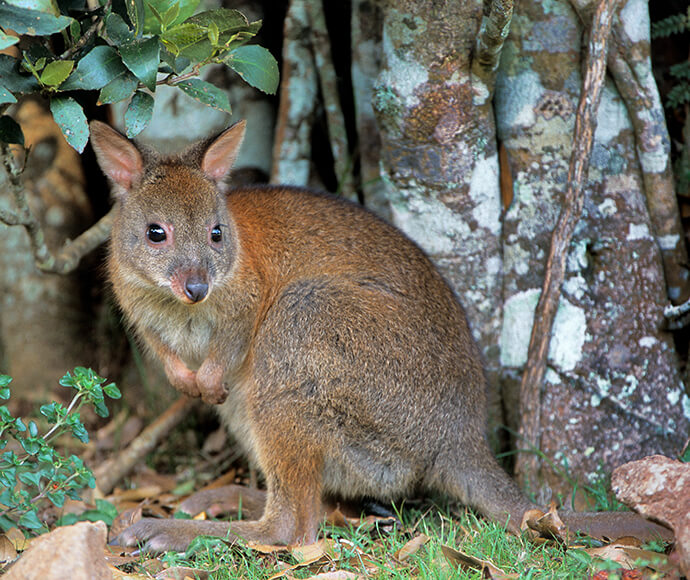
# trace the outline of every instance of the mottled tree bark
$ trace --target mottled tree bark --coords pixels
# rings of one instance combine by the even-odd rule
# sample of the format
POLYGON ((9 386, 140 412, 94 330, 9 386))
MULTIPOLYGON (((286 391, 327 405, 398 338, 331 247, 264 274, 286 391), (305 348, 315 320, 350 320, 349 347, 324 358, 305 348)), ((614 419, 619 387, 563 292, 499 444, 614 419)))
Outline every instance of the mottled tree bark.
MULTIPOLYGON (((563 290, 552 334, 546 378, 541 397, 541 451, 556 468, 541 464, 542 500, 554 491, 568 491, 559 470, 587 479, 602 465, 607 472, 627 460, 653 453, 674 454, 688 430, 689 402, 678 373, 678 363, 671 336, 663 331, 663 307, 667 300, 660 246, 649 213, 642 168, 636 150, 635 129, 618 90, 609 79, 604 88, 584 198, 584 210, 570 246, 563 290)), ((498 134, 506 149, 514 181, 514 199, 504 219, 504 317, 501 339, 501 361, 504 368, 506 407, 512 427, 519 425, 517 384, 527 357, 527 343, 545 272, 544 268, 552 231, 563 203, 577 102, 582 84, 582 22, 566 0, 544 3, 522 0, 517 6, 503 55, 495 99, 498 134)), ((649 31, 644 0, 628 0, 622 9, 623 26, 649 31)), ((652 113, 662 122, 662 112, 652 113)))
POLYGON ((484 354, 490 385, 490 414, 493 423, 500 422, 501 412, 498 394, 498 337, 501 320, 501 206, 499 190, 498 162, 491 94, 494 79, 492 70, 474 66, 472 58, 483 14, 481 1, 447 2, 405 0, 383 3, 383 62, 374 96, 374 105, 382 135, 382 171, 387 186, 392 221, 425 249, 456 292, 468 314, 474 334, 484 354))
MULTIPOLYGON (((568 171, 566 189, 560 214, 551 238, 542 291, 536 306, 535 316, 530 339, 526 366, 520 385, 520 423, 519 434, 522 442, 535 449, 540 449, 541 411, 541 392, 545 374, 552 331, 565 274, 568 251, 575 228, 581 218, 584 202, 583 188, 585 184, 597 123, 597 117, 605 75, 610 31, 619 0, 600 0, 591 20, 584 79, 574 124, 574 139, 568 171)), ((534 453, 523 453, 517 457, 516 471, 519 478, 529 483, 531 489, 538 488, 540 457, 534 453)))

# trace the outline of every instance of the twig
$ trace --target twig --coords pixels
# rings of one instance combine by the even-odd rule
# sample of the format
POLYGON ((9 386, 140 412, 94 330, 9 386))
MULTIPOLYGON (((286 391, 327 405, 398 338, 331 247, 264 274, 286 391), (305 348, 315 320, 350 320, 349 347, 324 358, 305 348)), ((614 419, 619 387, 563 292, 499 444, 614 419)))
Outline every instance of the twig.
POLYGON ((306 6, 311 26, 312 45, 318 78, 325 109, 329 135, 336 175, 338 179, 340 192, 344 197, 356 200, 357 196, 354 187, 350 161, 350 154, 344 116, 342 111, 331 49, 330 38, 327 28, 323 7, 323 0, 306 0, 306 6))
POLYGON ((496 74, 500 60, 500 56, 505 40, 508 35, 513 11, 514 0, 492 0, 489 13, 483 16, 475 47, 475 54, 472 64, 472 73, 483 80, 489 91, 489 96, 494 93, 496 74))
POLYGON ((13 226, 20 225, 25 228, 29 236, 36 267, 43 272, 50 273, 66 274, 76 269, 82 257, 83 257, 108 239, 115 211, 111 211, 73 241, 66 243, 55 255, 50 251, 46 243, 43 229, 40 223, 31 210, 29 205, 27 196, 21 180, 22 169, 13 162, 13 157, 7 145, 3 143, 1 147, 2 162, 8 177, 10 189, 15 199, 16 210, 12 212, 7 210, 0 210, 0 222, 13 226))
POLYGON ((687 301, 679 305, 667 305, 664 310, 664 316, 669 319, 676 319, 682 316, 690 311, 690 298, 687 301))
MULTIPOLYGON (((521 424, 519 433, 525 443, 538 449, 540 442, 541 392, 545 373, 551 333, 560 297, 560 291, 564 277, 569 245, 575 228, 581 216, 584 201, 583 188, 587 173, 597 119, 597 113, 606 70, 607 42, 619 0, 601 0, 596 8, 591 25, 585 73, 574 129, 574 140, 568 175, 564 204, 551 239, 551 243, 543 287, 536 309, 529 347, 528 361, 522 377, 520 389, 521 424)), ((517 459, 516 469, 521 481, 527 481, 533 490, 538 489, 538 458, 533 454, 520 454, 517 459)))
MULTIPOLYGON (((88 44, 95 35, 104 25, 104 19, 94 14, 94 19, 91 25, 75 44, 69 48, 58 57, 59 60, 66 60, 70 58, 82 48, 88 44)), ((107 13, 110 9, 113 0, 108 0, 102 8, 103 13, 107 13)))
POLYGON ((195 400, 185 397, 181 397, 150 425, 139 434, 118 456, 99 465, 94 471, 98 490, 105 495, 110 493, 117 484, 142 460, 159 444, 162 439, 184 419, 196 404, 195 400))

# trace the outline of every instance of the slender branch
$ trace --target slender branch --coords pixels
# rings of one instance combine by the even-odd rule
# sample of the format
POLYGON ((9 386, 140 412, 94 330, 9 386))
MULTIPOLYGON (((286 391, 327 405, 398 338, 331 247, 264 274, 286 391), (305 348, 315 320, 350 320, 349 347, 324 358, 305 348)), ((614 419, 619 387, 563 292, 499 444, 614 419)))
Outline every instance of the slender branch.
POLYGON ((635 135, 636 148, 642 174, 647 205, 654 232, 661 250, 669 297, 673 302, 680 302, 690 297, 690 291, 685 240, 680 220, 671 163, 671 148, 670 139, 663 118, 663 108, 648 56, 650 48, 648 38, 634 43, 628 36, 623 26, 619 25, 614 28, 611 49, 608 56, 608 66, 614 81, 630 115, 635 135))
POLYGON ((27 195, 21 179, 23 169, 13 162, 13 156, 7 144, 2 143, 0 147, 0 153, 3 166, 8 176, 9 188, 15 199, 16 211, 0 210, 0 222, 10 226, 22 225, 29 236, 36 267, 43 272, 50 273, 66 274, 76 269, 82 257, 83 257, 108 239, 114 215, 114 210, 112 210, 87 230, 74 240, 65 244, 56 254, 52 253, 46 244, 44 231, 39 221, 30 209, 27 195))
POLYGON ((488 13, 483 16, 475 47, 475 53, 472 65, 472 74, 483 80, 489 91, 489 95, 494 93, 496 75, 504 42, 508 35, 513 12, 514 0, 492 0, 488 13))
MULTIPOLYGON (((527 444, 539 450, 540 444, 541 392, 545 373, 551 333, 560 297, 561 288, 564 278, 569 245, 576 226, 580 218, 584 202, 583 188, 586 178, 597 120, 597 113, 606 71, 606 60, 609 35, 619 0, 601 0, 597 6, 592 19, 583 85, 575 121, 573 150, 571 156, 564 202, 558 222, 552 235, 543 288, 537 305, 530 341, 527 365, 523 374, 520 389, 521 424, 520 435, 527 444)), ((519 454, 516 469, 521 480, 529 483, 532 490, 538 490, 539 459, 536 454, 519 454)))
POLYGON ((182 397, 176 401, 160 416, 137 436, 118 456, 99 465, 94 471, 94 476, 96 477, 98 490, 104 494, 110 493, 115 486, 123 478, 149 453, 153 450, 164 437, 185 418, 196 404, 195 400, 186 397, 182 397))
MULTIPOLYGON (((96 34, 104 26, 104 18, 97 16, 93 16, 94 19, 91 25, 84 34, 80 37, 78 41, 64 52, 57 58, 60 60, 65 60, 69 59, 80 50, 89 43, 96 34)), ((107 0, 106 4, 103 7, 103 12, 106 13, 111 9, 112 0, 107 0)))
POLYGON ((323 0, 306 0, 306 7, 311 26, 312 45, 318 78, 325 108, 329 135, 334 162, 335 170, 340 186, 340 193, 350 199, 356 199, 356 193, 354 189, 354 181, 350 164, 350 154, 344 117, 340 102, 337 80, 332 57, 330 38, 326 25, 325 15, 323 9, 323 0))

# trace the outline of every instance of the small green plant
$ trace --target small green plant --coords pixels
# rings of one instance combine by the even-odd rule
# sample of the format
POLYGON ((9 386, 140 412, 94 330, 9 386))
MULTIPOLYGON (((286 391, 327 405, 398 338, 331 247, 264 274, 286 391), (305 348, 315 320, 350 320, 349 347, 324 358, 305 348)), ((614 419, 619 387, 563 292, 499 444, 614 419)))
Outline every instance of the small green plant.
MULTIPOLYGON (((86 0, 2 0, 0 4, 0 50, 17 44, 21 56, 0 55, 0 113, 21 96, 39 94, 49 100, 51 112, 69 144, 81 153, 88 141, 89 129, 80 101, 84 92, 97 92, 99 105, 130 100, 125 118, 126 134, 132 138, 147 126, 152 116, 155 90, 162 84, 176 87, 195 100, 230 113, 227 93, 198 77, 202 68, 211 64, 226 65, 253 86, 267 93, 275 93, 279 75, 277 63, 266 49, 257 45, 247 45, 261 27, 261 21, 250 22, 237 10, 223 8, 194 14, 200 0, 129 0, 125 2, 108 0, 87 4, 86 0)), ((0 116, 0 142, 24 144, 21 128, 8 116, 0 116)))
MULTIPOLYGON (((5 531, 16 526, 27 535, 42 533, 48 529, 39 517, 39 511, 48 502, 62 508, 66 498, 80 499, 79 493, 87 486, 93 488, 96 483, 92 473, 76 455, 64 456, 55 449, 53 442, 62 435, 69 434, 84 443, 88 443, 88 433, 80 419, 79 410, 86 405, 92 405, 99 416, 107 417, 109 413, 105 403, 105 396, 115 399, 120 398, 120 392, 114 383, 105 384, 106 380, 89 369, 78 367, 60 379, 60 385, 75 389, 76 393, 67 407, 55 401, 40 407, 40 412, 51 426, 44 435, 40 435, 37 423, 33 420, 24 421, 21 417, 14 418, 5 404, 0 407, 0 470, 0 530, 5 531)), ((0 374, 0 399, 9 400, 11 377, 0 374)), ((103 506, 99 506, 99 512, 109 512, 103 506)))
MULTIPOLYGON (((669 72, 674 81, 674 85, 667 95, 667 107, 674 108, 690 102, 690 60, 685 60, 670 67, 669 72)), ((652 37, 657 38, 663 38, 678 34, 682 34, 686 32, 690 32, 690 8, 685 12, 672 15, 652 24, 652 37)))

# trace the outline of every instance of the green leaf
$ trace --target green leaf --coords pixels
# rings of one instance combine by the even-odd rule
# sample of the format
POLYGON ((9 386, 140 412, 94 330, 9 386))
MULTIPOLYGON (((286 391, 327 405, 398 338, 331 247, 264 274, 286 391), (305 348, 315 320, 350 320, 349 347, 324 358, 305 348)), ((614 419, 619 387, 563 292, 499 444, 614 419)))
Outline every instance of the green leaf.
POLYGON ((17 43, 19 40, 18 36, 9 35, 4 32, 0 29, 0 50, 3 50, 17 43))
POLYGON ((34 438, 38 436, 38 427, 34 420, 30 421, 28 427, 30 436, 34 438))
MULTIPOLYGON (((127 137, 132 138, 137 135, 147 127, 151 119, 153 112, 154 101, 152 96, 142 91, 137 91, 131 101, 125 114, 125 124, 127 137)), ((96 411, 98 414, 98 407, 96 411)))
POLYGON ((78 21, 74 20, 70 25, 69 30, 70 36, 73 44, 77 42, 81 36, 81 27, 78 21))
POLYGON ((57 86, 64 82, 70 74, 74 66, 74 61, 65 61, 59 60, 48 63, 41 74, 40 78, 40 82, 48 86, 57 86))
POLYGON ((233 9, 219 9, 200 13, 188 19, 183 23, 167 30, 161 35, 161 40, 168 49, 175 54, 180 54, 197 62, 202 62, 208 59, 215 51, 209 39, 209 28, 212 23, 217 27, 219 34, 218 44, 224 46, 231 42, 233 47, 247 41, 257 33, 261 26, 260 20, 250 24, 244 15, 233 9))
POLYGON ((0 85, 0 104, 16 103, 17 100, 12 93, 5 88, 5 87, 0 85))
POLYGON ((179 75, 191 64, 189 59, 181 56, 176 56, 166 49, 164 47, 161 52, 161 60, 167 64, 171 68, 169 69, 179 75))
POLYGON ((26 453, 30 455, 36 455, 40 451, 41 447, 40 442, 34 438, 27 438, 23 439, 20 439, 20 443, 26 453))
POLYGON ((76 69, 59 89, 64 91, 81 89, 88 90, 101 89, 115 78, 126 70, 116 50, 109 46, 96 46, 83 58, 79 62, 76 69))
POLYGON ((212 84, 200 79, 192 79, 180 82, 176 84, 179 88, 189 96, 202 103, 223 111, 230 113, 231 109, 226 93, 212 84))
POLYGON ((20 126, 14 119, 6 115, 0 116, 0 140, 6 143, 24 145, 24 137, 20 126))
POLYGON ((65 492, 59 489, 54 491, 46 493, 48 498, 55 506, 59 507, 63 507, 65 500, 65 492))
POLYGON ((53 401, 52 403, 42 405, 40 408, 40 413, 46 417, 50 423, 55 423, 58 417, 56 407, 57 409, 57 403, 53 401))
MULTIPOLYGON (((194 57, 197 62, 201 62, 207 58, 212 54, 213 49, 207 39, 207 29, 201 25, 189 22, 186 22, 177 26, 171 28, 162 33, 160 38, 166 48, 176 56, 183 52, 181 51, 194 52, 194 57), (201 46, 195 47, 196 44, 206 40, 205 46, 201 46)), ((185 56, 192 58, 188 53, 185 56)))
POLYGON ((35 511, 27 511, 18 519, 17 524, 21 527, 32 529, 39 529, 43 527, 43 523, 39 520, 35 511))
POLYGON ((219 31, 218 27, 215 22, 211 22, 208 27, 208 37, 210 42, 212 46, 217 47, 219 43, 219 31))
POLYGON ((115 383, 110 383, 103 387, 104 393, 109 397, 113 399, 120 399, 122 395, 119 389, 115 383))
POLYGON ((69 387, 76 387, 76 382, 75 378, 71 375, 69 371, 59 380, 59 384, 62 386, 69 387))
POLYGON ((25 75, 20 73, 17 64, 17 59, 10 56, 0 54, 0 83, 5 89, 9 91, 15 96, 31 93, 36 91, 40 88, 37 81, 32 75, 25 75))
POLYGON ((39 12, 47 13, 56 16, 60 14, 59 8, 58 7, 54 0, 6 0, 7 3, 13 6, 20 8, 33 10, 39 12))
POLYGON ((27 485, 31 485, 36 487, 40 487, 41 475, 42 474, 30 471, 26 471, 19 474, 18 477, 19 481, 27 485))
POLYGON ((136 90, 139 84, 139 80, 127 69, 123 74, 118 76, 102 89, 99 95, 98 104, 109 104, 121 101, 131 97, 136 90))
POLYGON ((12 377, 8 375, 0 374, 0 388, 4 388, 9 386, 9 384, 13 381, 12 377))
POLYGON ((134 33, 137 38, 141 37, 143 30, 145 15, 145 9, 144 0, 124 0, 126 6, 127 14, 134 28, 134 33))
POLYGON ((53 97, 50 102, 50 108, 55 120, 62 132, 69 145, 79 152, 83 151, 89 136, 88 124, 82 108, 72 97, 53 97))
POLYGON ((183 22, 193 15, 199 3, 199 0, 146 0, 146 18, 144 28, 144 33, 157 34, 161 32, 161 23, 164 29, 177 25, 183 22))
POLYGON ((116 45, 120 45, 126 42, 131 41, 134 37, 134 33, 125 22, 123 18, 118 13, 109 13, 105 20, 105 29, 107 37, 116 45))
POLYGON ((0 18, 3 28, 10 29, 19 34, 26 34, 32 36, 47 36, 61 31, 68 27, 74 19, 60 15, 54 15, 49 13, 22 7, 11 4, 4 0, 0 2, 0 18))
MULTIPOLYGON (((180 2, 174 2, 171 7, 162 14, 161 23, 163 29, 167 29, 175 24, 180 14, 180 2)), ((181 21, 185 20, 183 18, 181 21)), ((152 8, 152 6, 148 5, 152 8)))
POLYGON ((0 485, 1 485, 8 489, 13 489, 16 484, 16 477, 17 479, 16 471, 17 471, 16 467, 11 467, 0 470, 0 485))
POLYGON ((150 30, 154 31, 154 33, 158 33, 166 27, 163 24, 163 17, 157 9, 149 3, 147 1, 146 5, 147 12, 145 24, 145 31, 147 32, 150 30), (149 9, 151 14, 158 24, 156 25, 151 19, 148 13, 149 9))
POLYGON ((279 71, 277 62, 268 50, 263 47, 256 45, 240 46, 232 51, 229 56, 225 59, 225 63, 234 70, 248 83, 252 86, 268 94, 275 94, 279 81, 279 71))
POLYGON ((157 36, 153 36, 152 38, 134 41, 123 45, 118 48, 125 66, 150 90, 154 92, 156 85, 156 79, 160 62, 160 44, 157 36))
POLYGON ((85 444, 89 442, 89 437, 88 432, 84 426, 80 421, 76 421, 71 424, 71 431, 74 437, 81 441, 81 442, 85 444))

